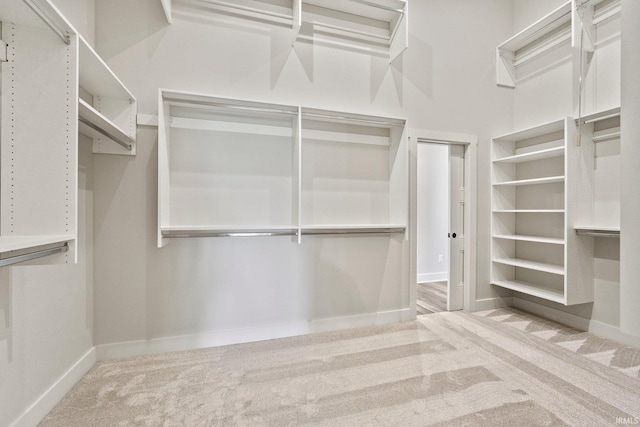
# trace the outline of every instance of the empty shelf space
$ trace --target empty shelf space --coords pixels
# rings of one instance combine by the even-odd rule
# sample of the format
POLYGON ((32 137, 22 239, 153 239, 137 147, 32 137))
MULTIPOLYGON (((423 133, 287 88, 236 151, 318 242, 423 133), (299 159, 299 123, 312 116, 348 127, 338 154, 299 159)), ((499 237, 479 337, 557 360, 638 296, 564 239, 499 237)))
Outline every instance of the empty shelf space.
POLYGON ((566 242, 563 238, 556 238, 535 236, 521 235, 494 235, 493 237, 497 239, 501 239, 510 240, 530 242, 543 243, 562 245, 566 242))
POLYGON ((75 237, 71 235, 41 235, 37 236, 0 236, 0 253, 1 253, 19 250, 23 250, 42 246, 68 242, 75 240, 75 237))
POLYGON ((563 266, 552 264, 537 262, 523 259, 511 258, 502 258, 498 259, 494 259, 493 262, 516 267, 560 275, 564 275, 565 270, 563 266))
POLYGON ((494 163, 519 163, 532 161, 545 159, 563 156, 565 150, 563 146, 561 146, 528 153, 521 154, 503 157, 498 159, 494 160, 494 163))
POLYGON ((78 107, 80 127, 80 132, 92 138, 97 139, 107 137, 129 150, 132 150, 132 143, 135 142, 135 137, 127 133, 82 99, 78 99, 78 107))
POLYGON ((515 291, 563 304, 565 299, 564 294, 553 289, 547 288, 542 286, 515 280, 494 280, 491 284, 515 291))
POLYGON ((574 226, 577 235, 583 235, 599 237, 607 237, 620 238, 620 227, 588 226, 574 226))
POLYGON ((128 102, 134 102, 135 98, 102 59, 86 41, 80 35, 79 59, 80 63, 79 67, 80 71, 79 81, 79 85, 94 96, 103 96, 113 98, 120 98, 128 102))
POLYGON ((551 177, 538 178, 530 179, 518 180, 502 182, 494 183, 493 186, 513 186, 536 185, 544 184, 557 183, 564 182, 564 176, 553 176, 551 177))

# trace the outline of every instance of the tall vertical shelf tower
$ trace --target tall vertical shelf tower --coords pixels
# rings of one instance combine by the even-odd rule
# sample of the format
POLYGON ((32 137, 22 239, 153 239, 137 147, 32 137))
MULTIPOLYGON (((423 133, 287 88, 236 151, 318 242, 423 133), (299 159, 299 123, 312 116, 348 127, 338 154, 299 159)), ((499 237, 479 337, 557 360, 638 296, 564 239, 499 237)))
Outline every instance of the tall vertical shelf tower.
POLYGON ((593 197, 590 187, 581 185, 593 176, 593 155, 586 145, 593 145, 592 140, 579 141, 575 119, 566 119, 495 138, 492 142, 492 250, 491 284, 566 305, 580 304, 593 301, 593 240, 575 233, 575 223, 591 223, 593 197))

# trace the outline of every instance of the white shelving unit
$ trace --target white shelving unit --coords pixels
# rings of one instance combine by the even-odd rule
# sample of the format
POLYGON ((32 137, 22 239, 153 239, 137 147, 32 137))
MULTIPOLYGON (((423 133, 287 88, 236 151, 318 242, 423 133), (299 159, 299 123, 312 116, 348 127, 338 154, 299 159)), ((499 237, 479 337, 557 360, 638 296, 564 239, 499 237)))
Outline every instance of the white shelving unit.
POLYGON ((77 64, 75 54, 79 42, 71 26, 51 3, 42 1, 31 4, 49 17, 51 24, 56 26, 57 32, 52 31, 22 0, 8 0, 0 3, 0 18, 2 22, 2 40, 7 43, 7 62, 2 62, 2 107, 0 145, 0 259, 1 266, 48 255, 39 261, 43 263, 73 263, 76 259, 75 241, 77 233, 77 104, 71 100, 76 98, 77 88, 73 83, 77 64))
POLYGON ((406 197, 407 191, 407 139, 405 133, 405 120, 301 108, 302 161, 301 210, 302 229, 321 231, 323 228, 340 229, 358 233, 365 229, 378 230, 395 229, 405 233, 408 211, 406 197))
POLYGON ((575 222, 586 221, 589 216, 587 207, 592 203, 592 194, 581 186, 588 167, 593 164, 593 160, 582 147, 578 147, 577 129, 574 119, 565 119, 492 139, 492 252, 491 283, 497 286, 567 305, 586 303, 593 300, 592 264, 588 258, 593 252, 593 242, 576 234, 573 230, 575 222))
POLYGON ((78 116, 80 132, 94 139, 94 153, 135 155, 137 100, 87 42, 79 34, 79 79, 78 116))
POLYGON ((291 236, 318 235, 406 234, 408 212, 408 150, 404 120, 208 96, 160 89, 159 98, 159 214, 158 246, 166 245, 168 238, 231 236, 291 236))
MULTIPOLYGON (((40 263, 68 263, 77 261, 76 248, 78 205, 78 131, 95 137, 94 152, 119 152, 120 147, 112 141, 132 146, 135 140, 136 100, 50 0, 5 0, 0 5, 0 19, 2 23, 2 47, 7 43, 6 62, 2 62, 2 130, 0 138, 0 267, 46 256, 40 263)), ((122 148, 123 153, 132 154, 129 150, 122 148)))
POLYGON ((539 55, 566 42, 570 42, 571 47, 581 49, 587 52, 593 52, 596 48, 596 28, 599 23, 615 15, 620 13, 620 0, 570 0, 499 45, 496 50, 497 85, 516 88, 517 82, 517 68, 527 62, 531 61, 539 55))
POLYGON ((404 0, 241 0, 237 1, 223 0, 161 0, 168 22, 171 22, 171 11, 176 7, 195 8, 199 13, 207 11, 290 27, 294 32, 294 39, 360 48, 373 53, 380 53, 388 55, 391 62, 408 47, 408 2, 404 0))
POLYGON ((298 107, 228 99, 161 89, 159 97, 159 221, 158 239, 159 246, 166 244, 165 238, 175 237, 245 235, 266 235, 299 234, 299 207, 297 187, 299 180, 299 142, 297 136, 297 128, 299 117, 298 107))

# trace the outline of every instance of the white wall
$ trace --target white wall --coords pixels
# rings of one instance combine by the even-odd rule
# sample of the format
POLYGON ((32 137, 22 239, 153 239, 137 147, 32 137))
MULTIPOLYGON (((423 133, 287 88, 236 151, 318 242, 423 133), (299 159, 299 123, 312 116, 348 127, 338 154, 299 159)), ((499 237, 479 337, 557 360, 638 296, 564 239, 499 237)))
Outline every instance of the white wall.
MULTIPOLYGON (((511 32, 511 0, 472 1, 464 0, 413 1, 411 6, 409 51, 390 66, 387 59, 352 50, 298 43, 292 48, 289 31, 271 26, 250 26, 244 21, 175 17, 173 25, 167 25, 158 0, 97 0, 96 48, 138 98, 140 113, 157 114, 157 87, 290 104, 408 118, 411 127, 479 135, 480 139, 478 183, 481 191, 479 211, 488 206, 488 140, 493 133, 508 130, 511 122, 511 94, 495 87, 495 46, 511 32)), ((96 345, 229 330, 394 309, 409 304, 388 283, 394 277, 379 277, 381 268, 391 264, 404 248, 394 239, 343 242, 341 238, 309 240, 301 249, 285 238, 273 244, 260 240, 205 239, 173 242, 159 250, 155 244, 157 213, 156 128, 139 128, 137 158, 100 157, 95 159, 96 345), (310 250, 325 260, 317 265, 300 265, 304 252, 310 250)), ((481 298, 493 297, 495 291, 488 286, 488 267, 482 263, 481 298)), ((484 216, 480 244, 488 248, 488 217, 484 216)))
POLYGON ((640 211, 640 169, 638 165, 640 161, 640 123, 637 119, 640 115, 640 59, 640 28, 637 24, 640 20, 640 2, 633 0, 622 0, 622 32, 623 36, 622 49, 622 84, 624 89, 622 94, 621 153, 621 175, 624 188, 621 210, 621 226, 620 259, 621 263, 620 280, 620 328, 623 333, 640 337, 640 287, 637 282, 640 275, 640 264, 637 259, 640 252, 640 223, 637 216, 640 211))
POLYGON ((420 143, 417 149, 417 241, 417 279, 418 283, 424 282, 448 280, 449 242, 447 235, 449 228, 449 147, 442 144, 420 143))
MULTIPOLYGON (((78 238, 77 242, 78 264, 44 265, 36 260, 29 265, 24 264, 0 268, 0 425, 7 426, 17 421, 21 425, 35 425, 64 394, 91 364, 93 321, 93 159, 90 142, 80 142, 79 153, 78 238), (65 374, 79 362, 82 366, 70 375, 65 374), (56 384, 52 393, 47 393, 56 384)), ((75 0, 54 1, 69 17, 73 24, 89 30, 89 41, 93 38, 93 1, 75 0)))

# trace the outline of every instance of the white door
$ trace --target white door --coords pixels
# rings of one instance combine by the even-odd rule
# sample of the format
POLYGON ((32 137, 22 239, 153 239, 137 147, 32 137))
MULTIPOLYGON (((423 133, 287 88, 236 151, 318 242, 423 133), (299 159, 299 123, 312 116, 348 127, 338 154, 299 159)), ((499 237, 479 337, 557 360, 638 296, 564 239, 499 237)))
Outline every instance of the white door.
POLYGON ((450 203, 449 216, 450 214, 448 235, 449 237, 449 273, 448 288, 447 311, 463 310, 464 298, 464 239, 465 235, 464 224, 464 203, 465 197, 464 156, 465 146, 461 145, 449 145, 449 183, 450 203))

